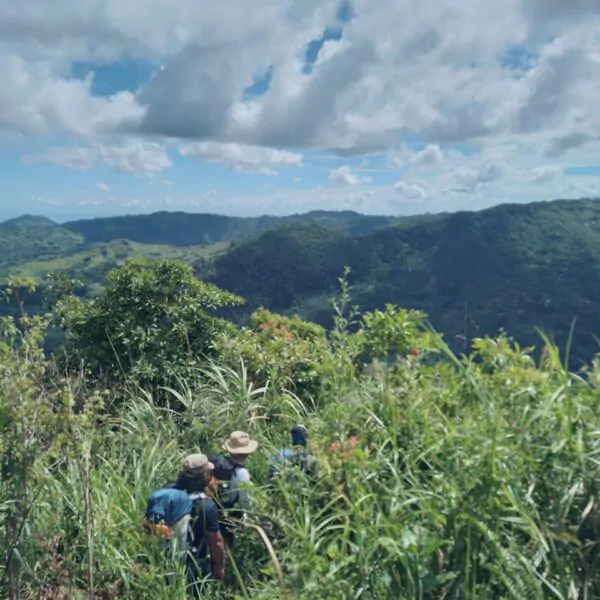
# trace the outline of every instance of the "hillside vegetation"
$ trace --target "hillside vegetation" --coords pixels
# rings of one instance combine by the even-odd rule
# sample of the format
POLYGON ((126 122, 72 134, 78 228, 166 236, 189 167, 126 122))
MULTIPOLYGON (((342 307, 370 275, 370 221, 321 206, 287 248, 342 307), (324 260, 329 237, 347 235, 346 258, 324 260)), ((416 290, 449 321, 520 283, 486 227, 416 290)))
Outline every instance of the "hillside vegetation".
POLYGON ((502 328, 514 333, 523 344, 537 343, 539 336, 535 328, 540 327, 553 335, 561 347, 566 344, 573 319, 577 318, 574 350, 579 358, 592 356, 599 350, 593 334, 600 331, 600 320, 595 304, 600 295, 600 201, 561 202, 498 206, 481 212, 463 212, 404 222, 392 227, 363 234, 327 231, 313 224, 304 224, 271 231, 216 258, 205 277, 213 283, 248 298, 249 309, 262 306, 281 312, 294 312, 329 327, 332 319, 325 299, 331 295, 345 264, 352 269, 350 279, 355 289, 355 300, 364 310, 373 310, 388 302, 426 311, 436 329, 445 333, 454 348, 464 348, 463 335, 471 337, 497 333, 502 328))
POLYGON ((64 228, 58 226, 50 220, 42 217, 30 216, 26 216, 0 223, 0 272, 12 265, 31 260, 44 260, 64 256, 80 250, 84 245, 83 237, 64 228))
MULTIPOLYGON (((463 212, 402 218, 372 217, 350 212, 317 212, 287 217, 232 218, 223 216, 170 213, 77 221, 60 226, 32 216, 0 226, 0 244, 19 239, 0 269, 0 275, 32 276, 41 283, 50 272, 83 281, 82 295, 96 295, 105 283, 108 271, 132 258, 176 258, 194 266, 198 277, 245 297, 248 303, 225 312, 236 323, 246 323, 252 311, 261 306, 288 315, 296 314, 329 328, 333 325, 328 301, 345 266, 350 266, 355 299, 364 311, 380 308, 387 302, 423 310, 455 351, 465 351, 473 337, 509 330, 523 345, 539 344, 538 327, 549 333, 562 348, 567 344, 574 319, 573 360, 588 360, 599 350, 595 335, 600 329, 600 319, 594 305, 600 293, 600 203, 594 199, 497 206, 481 212, 463 212), (41 227, 45 236, 35 237, 41 227)), ((41 291, 28 299, 28 310, 41 312, 41 291)))
POLYGON ((201 597, 215 599, 301 599, 461 600, 467 598, 576 600, 600 596, 600 508, 598 501, 600 422, 597 409, 600 361, 592 361, 584 371, 572 372, 564 367, 565 357, 551 342, 539 363, 506 336, 474 340, 469 355, 459 359, 424 324, 425 314, 388 305, 383 311, 354 314, 352 292, 343 278, 332 308, 336 324, 329 338, 319 325, 261 310, 241 329, 216 315, 223 307, 242 304, 244 300, 194 278, 192 268, 178 262, 133 262, 110 274, 106 288, 93 300, 61 294, 50 317, 2 321, 0 363, 0 584, 3 596, 11 599, 131 598, 184 600, 193 597, 179 566, 163 557, 161 542, 144 535, 140 526, 149 494, 174 478, 186 453, 215 452, 233 429, 247 430, 261 445, 248 464, 253 476, 253 507, 226 562, 226 580, 207 583, 201 597), (301 421, 311 430, 310 447, 320 463, 320 476, 312 483, 299 474, 267 488, 268 457, 288 441, 289 427, 301 421), (47 363, 40 346, 48 325, 62 327, 70 340, 62 355, 47 363), (357 426, 361 441, 345 461, 328 447, 357 426))

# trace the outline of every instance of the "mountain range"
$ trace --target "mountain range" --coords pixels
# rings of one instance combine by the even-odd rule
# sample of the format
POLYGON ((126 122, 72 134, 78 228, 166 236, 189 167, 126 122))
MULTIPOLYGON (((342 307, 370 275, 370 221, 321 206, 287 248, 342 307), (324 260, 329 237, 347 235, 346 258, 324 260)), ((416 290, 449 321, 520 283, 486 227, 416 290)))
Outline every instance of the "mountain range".
POLYGON ((330 327, 332 316, 330 299, 338 290, 338 279, 348 265, 354 303, 366 310, 383 307, 387 302, 427 311, 432 324, 455 349, 462 350, 471 338, 505 330, 523 344, 541 346, 537 327, 547 332, 564 348, 573 319, 577 317, 572 357, 587 360, 599 350, 594 333, 600 332, 600 317, 595 305, 600 296, 600 201, 591 199, 501 205, 478 212, 443 213, 410 217, 369 216, 349 211, 320 211, 284 217, 266 216, 251 218, 164 212, 147 215, 89 219, 57 224, 46 218, 28 215, 0 224, 0 276, 28 275, 40 280, 50 271, 63 272, 84 282, 88 294, 98 293, 109 270, 133 257, 174 258, 193 264, 199 277, 246 297, 248 306, 233 316, 242 323, 252 309, 261 306, 286 314, 295 313, 330 327))

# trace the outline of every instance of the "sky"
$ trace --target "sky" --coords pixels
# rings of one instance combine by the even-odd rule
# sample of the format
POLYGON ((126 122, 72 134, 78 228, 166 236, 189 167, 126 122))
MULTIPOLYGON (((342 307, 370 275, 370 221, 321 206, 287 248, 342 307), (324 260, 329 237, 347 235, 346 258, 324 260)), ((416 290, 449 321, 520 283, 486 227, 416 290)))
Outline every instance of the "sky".
POLYGON ((217 3, 194 0, 0 0, 0 213, 0 220, 26 214, 42 214, 57 220, 174 210, 235 215, 286 214, 322 209, 396 215, 485 208, 500 203, 600 196, 600 2, 596 0, 305 0, 221 0, 217 3))

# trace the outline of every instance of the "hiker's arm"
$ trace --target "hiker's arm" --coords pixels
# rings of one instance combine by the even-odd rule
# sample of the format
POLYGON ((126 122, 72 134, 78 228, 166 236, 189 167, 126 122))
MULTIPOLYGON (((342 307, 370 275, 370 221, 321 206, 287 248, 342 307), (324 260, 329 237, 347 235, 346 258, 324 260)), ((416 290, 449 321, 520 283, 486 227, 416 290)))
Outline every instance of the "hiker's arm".
POLYGON ((205 525, 206 539, 209 549, 212 562, 212 574, 214 578, 220 580, 224 579, 225 554, 224 543, 220 530, 219 523, 219 515, 216 507, 212 501, 210 506, 206 508, 205 517, 205 525))
POLYGON ((224 579, 225 567, 224 569, 225 557, 224 542, 221 532, 215 532, 207 533, 207 540, 211 555, 212 561, 212 574, 215 579, 220 580, 224 579))

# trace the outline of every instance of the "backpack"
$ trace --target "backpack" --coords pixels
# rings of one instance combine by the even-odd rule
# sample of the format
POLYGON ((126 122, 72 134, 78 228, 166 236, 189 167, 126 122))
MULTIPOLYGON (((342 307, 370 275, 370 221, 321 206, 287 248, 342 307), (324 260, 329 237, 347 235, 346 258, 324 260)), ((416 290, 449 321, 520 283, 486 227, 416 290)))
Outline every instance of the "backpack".
POLYGON ((147 504, 145 515, 146 522, 150 525, 155 525, 164 524, 167 528, 171 528, 180 521, 183 517, 191 512, 193 507, 192 501, 186 492, 170 487, 165 487, 153 492, 150 497, 147 504))
POLYGON ((310 453, 305 450, 295 452, 295 453, 291 460, 292 465, 293 465, 300 470, 310 477, 311 476, 315 476, 317 473, 317 462, 315 458, 310 453))
POLYGON ((298 469, 309 476, 314 476, 317 472, 317 467, 316 460, 305 448, 294 447, 294 449, 284 449, 274 456, 271 462, 269 474, 270 480, 272 481, 281 475, 280 468, 284 468, 286 479, 293 480, 297 479, 294 469, 298 469), (289 469, 289 466, 294 467, 293 469, 289 469))
POLYGON ((185 553, 187 545, 187 529, 188 523, 184 518, 189 516, 193 509, 193 503, 187 492, 175 488, 170 485, 153 492, 148 501, 142 526, 144 531, 149 534, 164 538, 166 552, 171 550, 175 538, 179 547, 179 551, 185 553))
POLYGON ((230 489, 230 483, 236 472, 241 466, 235 463, 225 456, 220 455, 209 459, 214 464, 214 470, 213 474, 217 483, 216 496, 215 500, 221 509, 229 510, 233 508, 239 499, 239 491, 230 489))

